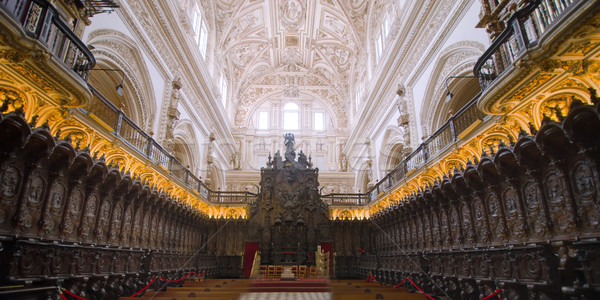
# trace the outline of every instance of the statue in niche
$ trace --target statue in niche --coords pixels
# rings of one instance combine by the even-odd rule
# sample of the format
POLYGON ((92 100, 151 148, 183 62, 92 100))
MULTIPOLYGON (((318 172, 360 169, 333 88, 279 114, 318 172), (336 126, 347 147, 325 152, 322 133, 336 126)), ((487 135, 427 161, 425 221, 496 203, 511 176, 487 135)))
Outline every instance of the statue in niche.
POLYGON ((344 153, 340 153, 340 169, 342 172, 346 172, 348 169, 348 160, 345 154, 344 153))
POLYGON ((231 162, 232 164, 232 168, 235 170, 239 170, 241 169, 240 160, 240 153, 236 151, 232 156, 231 162))

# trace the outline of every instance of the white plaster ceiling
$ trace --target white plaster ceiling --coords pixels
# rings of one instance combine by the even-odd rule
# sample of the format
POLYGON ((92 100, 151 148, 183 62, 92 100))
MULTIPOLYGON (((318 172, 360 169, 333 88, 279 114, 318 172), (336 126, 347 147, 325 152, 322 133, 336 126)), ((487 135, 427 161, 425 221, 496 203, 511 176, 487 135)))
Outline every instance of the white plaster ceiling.
POLYGON ((338 128, 347 128, 352 94, 351 87, 358 77, 363 76, 365 72, 356 72, 357 66, 365 61, 366 29, 368 15, 377 16, 375 10, 384 8, 380 1, 358 0, 214 0, 201 2, 204 7, 214 14, 216 31, 215 53, 217 61, 229 79, 235 111, 234 126, 244 127, 249 114, 257 103, 270 97, 313 97, 321 100, 333 112, 338 128))

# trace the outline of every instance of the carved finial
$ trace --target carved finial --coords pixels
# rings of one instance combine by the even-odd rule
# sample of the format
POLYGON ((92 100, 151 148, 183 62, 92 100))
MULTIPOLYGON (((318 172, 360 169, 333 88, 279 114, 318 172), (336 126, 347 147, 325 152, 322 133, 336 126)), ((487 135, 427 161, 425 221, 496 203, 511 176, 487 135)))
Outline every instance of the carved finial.
MULTIPOLYGON (((506 148, 506 145, 502 139, 500 139, 498 143, 498 149, 502 148, 506 148)), ((510 138, 510 135, 509 136, 510 138)))
POLYGON ((10 98, 6 98, 6 99, 3 103, 1 107, 0 105, 0 113, 3 113, 7 111, 8 109, 9 104, 10 100, 10 98))
POLYGON ((37 121, 39 117, 39 115, 35 114, 37 115, 32 116, 31 120, 29 124, 29 125, 31 128, 35 128, 37 121))
POLYGON ((542 125, 552 123, 553 121, 549 116, 545 115, 544 115, 542 119, 542 125))
POLYGON ((574 96, 571 96, 571 103, 569 107, 569 110, 571 110, 576 107, 582 105, 584 105, 584 102, 574 96))
POLYGON ((521 127, 519 131, 519 138, 523 136, 529 136, 529 134, 526 130, 521 127))
POLYGON ((68 133, 66 137, 63 139, 68 142, 72 142, 71 133, 68 133))
POLYGON ((511 147, 515 145, 515 140, 512 135, 508 135, 509 143, 511 147))
POLYGON ((532 122, 531 122, 528 123, 529 127, 529 130, 531 135, 533 135, 537 134, 538 131, 535 126, 532 122))
POLYGON ((558 105, 552 108, 552 110, 554 110, 555 115, 559 122, 562 122, 564 119, 565 118, 560 107, 558 105))
POLYGON ((25 113, 23 107, 18 107, 20 108, 16 108, 14 112, 15 114, 20 116, 23 117, 25 116, 25 113))
POLYGON ((589 87, 588 90, 590 94, 590 99, 593 104, 596 105, 599 103, 600 103, 600 98, 598 97, 595 89, 591 87, 589 87))

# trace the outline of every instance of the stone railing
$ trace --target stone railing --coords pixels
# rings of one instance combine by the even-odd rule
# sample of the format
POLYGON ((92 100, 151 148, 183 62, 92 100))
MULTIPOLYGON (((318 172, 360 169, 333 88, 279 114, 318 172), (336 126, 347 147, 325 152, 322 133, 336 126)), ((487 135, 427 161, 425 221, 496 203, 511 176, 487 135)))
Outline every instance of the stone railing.
POLYGON ((52 5, 48 0, 0 0, 0 8, 12 16, 15 21, 19 23, 27 34, 43 43, 54 56, 56 58, 84 79, 89 69, 95 66, 95 58, 83 42, 75 35, 70 26, 62 20, 58 11, 52 5))

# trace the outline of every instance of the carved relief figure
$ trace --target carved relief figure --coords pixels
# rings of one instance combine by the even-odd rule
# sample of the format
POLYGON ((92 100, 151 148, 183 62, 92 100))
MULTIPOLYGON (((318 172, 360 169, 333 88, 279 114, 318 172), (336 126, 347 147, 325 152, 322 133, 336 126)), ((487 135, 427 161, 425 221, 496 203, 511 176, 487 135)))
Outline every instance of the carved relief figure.
POLYGON ((52 185, 50 189, 49 198, 49 203, 45 211, 42 223, 42 232, 47 236, 56 231, 60 222, 61 222, 60 218, 62 215, 62 211, 64 203, 65 193, 66 189, 64 185, 59 181, 55 181, 52 185))
POLYGON ((17 193, 20 185, 21 177, 19 170, 17 168, 10 166, 5 170, 0 178, 0 224, 8 223, 8 221, 12 218, 15 211, 16 203, 17 199, 14 197, 17 193))
POLYGON ((569 232, 573 229, 574 225, 571 219, 572 215, 572 208, 565 196, 563 182, 556 173, 551 173, 546 179, 545 186, 548 197, 548 201, 549 208, 553 222, 559 232, 569 232))
POLYGON ((440 218, 441 228, 440 232, 442 241, 442 246, 445 247, 449 246, 451 241, 451 237, 449 228, 448 223, 448 219, 445 211, 442 209, 440 213, 440 218))
POLYGON ((546 233, 547 229, 545 223, 544 211, 541 205, 541 191, 538 185, 535 181, 531 180, 524 185, 523 189, 523 193, 525 202, 525 206, 527 211, 527 217, 529 225, 534 234, 540 236, 546 233))
POLYGON ((451 205, 450 210, 450 223, 451 227, 450 229, 452 233, 453 231, 453 243, 456 245, 460 243, 462 238, 462 237, 458 214, 455 207, 451 205))
POLYGON ((93 226, 95 222, 97 203, 98 200, 96 195, 93 192, 89 197, 87 201, 86 205, 84 209, 82 222, 80 232, 82 239, 86 239, 90 236, 93 226))
POLYGON ((469 208, 467 204, 463 204, 461 208, 462 224, 464 238, 466 243, 472 243, 474 242, 474 238, 472 228, 470 212, 469 208))
POLYGON ((132 205, 129 205, 125 212, 123 219, 122 231, 121 236, 122 234, 122 243, 125 244, 129 244, 130 232, 132 219, 133 211, 132 205))
POLYGON ((435 247, 439 247, 440 245, 440 231, 437 213, 434 211, 432 214, 432 234, 433 246, 435 247))
POLYGON ((600 209, 597 197, 594 174, 592 170, 589 166, 593 163, 589 161, 584 161, 579 163, 573 168, 571 176, 572 185, 574 188, 574 194, 578 210, 578 214, 586 225, 590 227, 597 228, 600 222, 600 209))
POLYGON ((146 229, 144 231, 143 229, 140 239, 140 246, 143 247, 147 247, 147 242, 148 240, 147 235, 149 231, 148 229, 150 225, 150 217, 151 211, 148 211, 144 216, 142 228, 146 229))
POLYGON ((109 241, 112 243, 118 242, 119 234, 120 234, 122 218, 123 210, 122 203, 121 205, 120 203, 115 205, 113 212, 113 214, 110 231, 109 241))
POLYGON ((498 199, 495 193, 491 193, 487 198, 488 210, 488 220, 491 232, 496 238, 501 239, 504 237, 504 231, 503 220, 502 220, 500 208, 498 204, 498 199))
POLYGON ((84 197, 83 193, 79 187, 77 187, 72 191, 68 202, 67 207, 64 214, 63 223, 62 235, 66 237, 72 235, 79 224, 79 219, 81 211, 81 208, 84 197))
POLYGON ((431 231, 428 213, 427 212, 423 214, 424 232, 424 247, 431 247, 432 243, 432 240, 431 231))
POLYGON ((34 172, 29 178, 26 185, 25 192, 18 218, 17 225, 21 232, 28 232, 40 217, 42 206, 42 195, 45 187, 45 183, 38 173, 34 172))
POLYGON ((509 232, 508 233, 514 237, 518 238, 523 237, 524 233, 523 227, 521 223, 521 218, 518 206, 518 195, 516 190, 511 186, 505 190, 503 195, 506 221, 509 232))
POLYGON ((110 216, 111 209, 111 205, 109 199, 105 199, 109 197, 106 197, 103 201, 101 205, 97 223, 97 237, 100 243, 101 242, 105 242, 107 232, 107 228, 110 216))
POLYGON ((3 199, 9 198, 17 194, 18 189, 18 185, 21 178, 20 173, 17 168, 12 167, 8 167, 5 171, 0 182, 0 191, 3 199))
POLYGON ((476 238, 477 238, 479 242, 483 243, 489 241, 489 236, 486 223, 485 213, 483 205, 482 200, 477 198, 473 201, 474 207, 474 217, 476 238))

